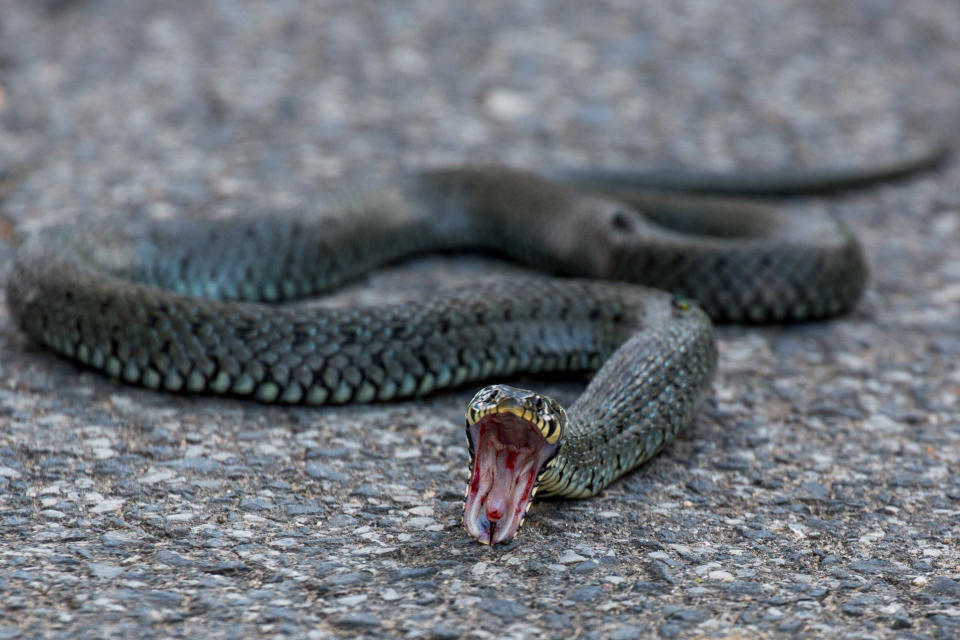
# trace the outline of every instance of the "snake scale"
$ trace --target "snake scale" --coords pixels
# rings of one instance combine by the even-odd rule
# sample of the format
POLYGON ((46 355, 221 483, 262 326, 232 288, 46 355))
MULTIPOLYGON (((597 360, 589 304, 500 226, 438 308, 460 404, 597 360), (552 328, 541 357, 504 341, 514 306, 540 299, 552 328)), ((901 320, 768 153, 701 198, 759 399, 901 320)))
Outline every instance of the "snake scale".
POLYGON ((702 199, 665 190, 766 194, 842 187, 908 173, 937 162, 944 150, 935 149, 886 164, 860 168, 726 175, 667 172, 568 171, 547 178, 496 167, 430 170, 347 198, 321 212, 208 221, 139 222, 91 227, 53 227, 27 238, 19 248, 7 289, 8 303, 19 326, 36 341, 69 358, 125 382, 173 392, 229 394, 273 403, 343 404, 408 398, 497 376, 550 371, 597 372, 582 395, 568 410, 542 395, 500 384, 481 390, 466 410, 472 470, 464 512, 465 527, 481 542, 498 543, 515 535, 536 493, 588 497, 654 455, 690 420, 709 388, 717 359, 711 321, 788 321, 827 317, 850 309, 863 289, 867 273, 859 244, 844 226, 826 217, 790 216, 759 204, 702 199), (421 301, 344 309, 286 302, 325 291, 375 268, 413 254, 466 249, 490 251, 566 277, 483 278, 468 288, 436 292, 421 301))

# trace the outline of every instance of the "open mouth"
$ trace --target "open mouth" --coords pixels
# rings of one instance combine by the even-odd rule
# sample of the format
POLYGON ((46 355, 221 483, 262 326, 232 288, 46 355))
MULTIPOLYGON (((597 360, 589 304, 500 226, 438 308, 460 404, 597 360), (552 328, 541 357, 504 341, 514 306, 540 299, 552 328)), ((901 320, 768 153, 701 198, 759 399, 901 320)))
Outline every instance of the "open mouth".
POLYGON ((468 486, 464 509, 464 523, 469 533, 482 543, 493 544, 509 540, 519 529, 535 494, 539 475, 561 446, 558 442, 550 443, 535 424, 517 413, 526 413, 522 408, 510 406, 491 409, 468 417, 467 432, 472 459, 471 479, 468 486))

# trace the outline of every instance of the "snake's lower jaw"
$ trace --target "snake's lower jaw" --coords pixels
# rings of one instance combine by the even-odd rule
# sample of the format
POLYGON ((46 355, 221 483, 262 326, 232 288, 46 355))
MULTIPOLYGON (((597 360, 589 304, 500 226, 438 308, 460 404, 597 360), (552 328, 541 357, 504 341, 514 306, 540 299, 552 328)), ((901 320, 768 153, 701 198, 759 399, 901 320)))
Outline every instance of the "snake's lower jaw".
POLYGON ((507 412, 487 415, 468 428, 473 463, 464 506, 464 525, 469 533, 483 544, 494 544, 511 539, 519 529, 534 496, 537 480, 546 465, 559 449, 559 443, 548 443, 539 430, 530 422, 512 413, 507 412))

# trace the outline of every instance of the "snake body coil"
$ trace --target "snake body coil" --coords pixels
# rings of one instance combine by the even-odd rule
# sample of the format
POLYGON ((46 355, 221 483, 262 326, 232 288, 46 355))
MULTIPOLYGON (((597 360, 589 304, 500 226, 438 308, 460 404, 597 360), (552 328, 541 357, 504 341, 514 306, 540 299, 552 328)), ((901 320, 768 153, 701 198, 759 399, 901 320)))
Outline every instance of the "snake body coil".
MULTIPOLYGON (((568 414, 562 442, 552 421, 534 414, 546 401, 502 387, 478 394, 468 413, 474 471, 466 507, 467 529, 482 542, 498 542, 514 535, 536 490, 576 497, 590 496, 661 449, 691 417, 707 391, 716 363, 710 319, 764 321, 822 317, 847 311, 861 293, 867 272, 859 247, 844 227, 829 219, 791 218, 759 205, 703 203, 678 196, 624 190, 619 174, 604 187, 617 197, 597 196, 520 172, 489 168, 430 171, 352 199, 323 213, 222 221, 146 223, 96 228, 52 228, 27 240, 20 248, 8 286, 8 302, 20 327, 36 340, 63 355, 126 382, 169 391, 249 396, 263 402, 322 404, 394 400, 517 372, 600 370, 568 414), (467 290, 442 291, 421 302, 348 309, 269 304, 319 293, 383 264, 420 252, 483 248, 556 273, 592 279, 631 281, 635 284, 552 278, 486 279, 467 290), (707 313, 667 294, 637 285, 653 285, 695 300, 707 313), (528 460, 539 466, 509 477, 528 460)), ((604 175, 570 175, 565 180, 602 184, 604 175)), ((912 159, 903 170, 920 166, 912 159)))

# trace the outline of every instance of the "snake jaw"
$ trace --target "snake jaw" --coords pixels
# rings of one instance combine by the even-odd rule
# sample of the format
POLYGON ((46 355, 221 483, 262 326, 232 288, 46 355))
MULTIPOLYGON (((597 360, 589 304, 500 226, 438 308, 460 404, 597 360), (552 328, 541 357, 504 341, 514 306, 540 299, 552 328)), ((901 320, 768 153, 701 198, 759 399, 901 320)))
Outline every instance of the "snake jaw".
POLYGON ((470 534, 483 544, 494 544, 511 539, 520 527, 536 493, 540 476, 560 449, 565 420, 563 409, 552 400, 535 393, 503 385, 497 385, 481 390, 468 407, 466 429, 470 451, 471 479, 468 485, 464 508, 464 524, 470 534))

